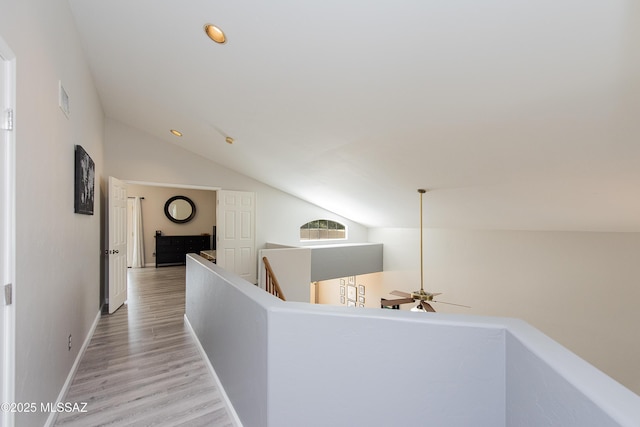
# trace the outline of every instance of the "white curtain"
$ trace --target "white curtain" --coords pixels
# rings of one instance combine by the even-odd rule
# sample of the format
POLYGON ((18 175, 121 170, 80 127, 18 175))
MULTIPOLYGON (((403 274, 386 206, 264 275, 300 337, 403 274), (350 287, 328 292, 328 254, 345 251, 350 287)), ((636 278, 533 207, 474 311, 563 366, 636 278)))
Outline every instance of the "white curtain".
POLYGON ((131 267, 144 267, 145 265, 143 230, 142 222, 141 197, 135 197, 134 199, 132 217, 132 228, 131 232, 132 240, 132 254, 131 267))

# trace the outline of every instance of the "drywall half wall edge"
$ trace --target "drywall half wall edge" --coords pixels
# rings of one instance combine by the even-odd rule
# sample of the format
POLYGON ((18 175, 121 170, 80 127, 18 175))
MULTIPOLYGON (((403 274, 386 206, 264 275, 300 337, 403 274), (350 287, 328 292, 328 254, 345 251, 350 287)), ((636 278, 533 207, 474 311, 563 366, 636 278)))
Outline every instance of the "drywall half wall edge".
POLYGON ((312 247, 311 262, 311 281, 317 281, 364 274, 382 271, 383 267, 383 245, 379 243, 365 243, 361 244, 338 245, 316 246, 312 247))

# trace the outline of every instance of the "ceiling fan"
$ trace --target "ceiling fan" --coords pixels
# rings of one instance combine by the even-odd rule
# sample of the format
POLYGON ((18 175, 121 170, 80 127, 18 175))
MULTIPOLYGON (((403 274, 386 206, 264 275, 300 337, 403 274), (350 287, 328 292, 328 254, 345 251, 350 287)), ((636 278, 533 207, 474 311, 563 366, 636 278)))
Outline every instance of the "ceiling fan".
POLYGON ((420 201, 420 283, 421 285, 419 290, 410 293, 394 290, 390 294, 401 297, 400 299, 387 299, 381 298, 381 306, 386 307, 409 303, 418 302, 417 306, 411 309, 411 311, 434 312, 436 311, 430 303, 433 302, 470 308, 469 306, 434 300, 434 298, 442 293, 431 293, 424 290, 423 254, 423 195, 427 191, 424 189, 418 189, 420 201))

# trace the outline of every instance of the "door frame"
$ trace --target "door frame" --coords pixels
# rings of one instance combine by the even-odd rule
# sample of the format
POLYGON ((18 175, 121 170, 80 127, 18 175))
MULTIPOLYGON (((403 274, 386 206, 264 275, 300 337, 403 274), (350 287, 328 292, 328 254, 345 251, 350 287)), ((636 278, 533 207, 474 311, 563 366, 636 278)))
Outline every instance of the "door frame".
MULTIPOLYGON (((139 185, 157 187, 175 188, 192 189, 214 191, 216 192, 222 189, 219 187, 208 186, 188 185, 167 183, 146 181, 139 181, 123 179, 117 176, 117 179, 128 185, 139 185)), ((106 237, 106 247, 105 249, 107 264, 105 269, 104 302, 106 301, 109 295, 109 273, 108 275, 109 268, 108 261, 109 263, 108 249, 108 234, 106 237)), ((126 286, 128 287, 128 277, 126 278, 127 282, 126 286)))
POLYGON ((209 186, 193 185, 177 184, 157 182, 138 181, 122 179, 126 184, 156 187, 174 188, 185 189, 201 190, 217 192, 223 189, 220 187, 209 186))
POLYGON ((220 187, 209 186, 191 185, 177 184, 157 182, 137 181, 124 179, 120 179, 127 184, 149 186, 156 187, 179 188, 187 189, 204 190, 215 191, 224 190, 220 187))
MULTIPOLYGON (((15 197, 16 169, 16 156, 15 119, 12 130, 6 131, 0 131, 0 148, 3 152, 2 161, 2 182, 3 188, 0 192, 0 202, 5 210, 4 219, 0 225, 3 229, 2 238, 0 245, 3 277, 0 277, 0 284, 2 288, 0 302, 3 306, 0 315, 4 316, 0 333, 0 339, 2 343, 0 355, 0 376, 2 380, 0 387, 0 402, 15 402, 15 350, 16 328, 15 316, 16 298, 16 261, 15 257, 16 241, 15 220, 16 216, 15 197), (5 305, 4 296, 4 285, 10 283, 12 287, 12 305, 5 305)), ((5 89, 4 98, 0 104, 2 111, 5 105, 12 110, 15 118, 16 112, 16 56, 0 35, 0 66, 5 67, 4 78, 5 89)), ((0 411, 0 424, 8 427, 13 426, 15 422, 14 413, 10 411, 0 411)))

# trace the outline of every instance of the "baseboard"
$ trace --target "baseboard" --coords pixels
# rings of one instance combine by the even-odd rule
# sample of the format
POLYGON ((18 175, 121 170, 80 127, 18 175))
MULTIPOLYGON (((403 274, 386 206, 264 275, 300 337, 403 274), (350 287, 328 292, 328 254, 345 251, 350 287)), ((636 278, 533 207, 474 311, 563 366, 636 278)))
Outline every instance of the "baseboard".
POLYGON ((184 317, 185 323, 193 338, 200 353, 213 377, 217 387, 220 392, 235 426, 242 427, 243 425, 238 416, 222 385, 220 380, 211 363, 208 356, 205 351, 200 342, 187 317, 185 313, 184 317))
MULTIPOLYGON (((80 362, 92 338, 101 316, 102 309, 100 309, 97 314, 80 350, 77 355, 69 373, 56 401, 57 402, 63 402, 77 370, 80 362)), ((54 425, 57 417, 57 412, 51 412, 45 424, 45 427, 50 427, 54 425)))

